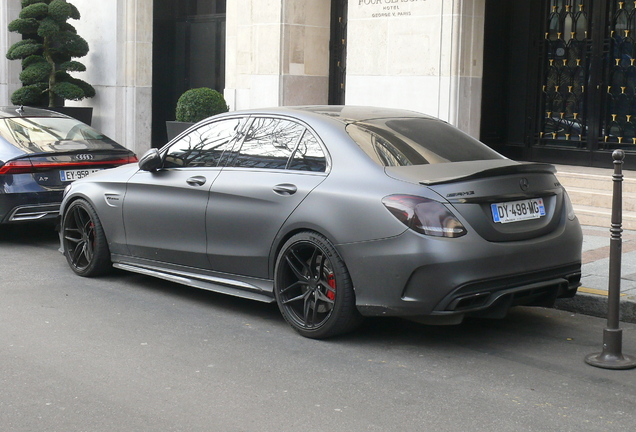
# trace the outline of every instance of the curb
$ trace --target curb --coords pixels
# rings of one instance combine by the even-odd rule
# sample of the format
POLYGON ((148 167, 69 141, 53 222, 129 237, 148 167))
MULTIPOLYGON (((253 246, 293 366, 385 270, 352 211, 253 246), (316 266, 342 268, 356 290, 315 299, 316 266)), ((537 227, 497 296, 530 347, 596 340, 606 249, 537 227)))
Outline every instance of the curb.
MULTIPOLYGON (((556 309, 603 318, 608 318, 608 297, 606 296, 579 292, 573 298, 557 299, 555 306, 556 309)), ((628 296, 630 297, 621 297, 619 309, 620 309, 619 317, 621 322, 632 323, 636 323, 636 297, 628 296)))

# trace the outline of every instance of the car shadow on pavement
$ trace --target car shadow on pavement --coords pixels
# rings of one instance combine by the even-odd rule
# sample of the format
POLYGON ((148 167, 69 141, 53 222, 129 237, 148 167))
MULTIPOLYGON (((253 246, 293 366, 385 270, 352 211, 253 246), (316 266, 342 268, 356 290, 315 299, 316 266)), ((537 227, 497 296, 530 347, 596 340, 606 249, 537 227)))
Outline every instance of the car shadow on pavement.
MULTIPOLYGON (((601 374, 600 369, 589 371, 582 359, 587 355, 599 351, 604 320, 592 317, 542 307, 514 307, 503 319, 467 318, 461 325, 439 326, 426 325, 395 318, 381 318, 368 320, 357 332, 334 339, 331 343, 352 348, 380 348, 384 350, 411 354, 411 358, 423 357, 429 359, 439 357, 440 362, 451 359, 464 359, 469 363, 478 359, 485 361, 490 358, 494 362, 498 359, 536 369, 553 370, 573 378, 582 373, 589 378, 601 374)), ((633 332, 624 334, 626 347, 633 341, 633 332)))
POLYGON ((0 246, 15 244, 42 246, 54 246, 57 250, 59 238, 53 222, 41 222, 37 223, 31 222, 29 223, 21 223, 0 225, 0 246))
MULTIPOLYGON (((415 346, 431 349, 458 346, 483 352, 499 352, 503 340, 507 350, 524 349, 534 345, 544 343, 546 338, 562 343, 568 343, 575 333, 567 319, 568 313, 549 309, 533 307, 515 307, 504 319, 466 318, 462 324, 446 326, 422 324, 395 317, 383 318, 367 318, 361 327, 350 333, 325 340, 324 343, 343 345, 366 345, 415 346)), ((211 314, 221 313, 229 313, 246 321, 259 321, 276 332, 281 331, 300 338, 285 322, 274 302, 269 304, 190 287, 152 277, 119 271, 110 276, 135 290, 143 290, 146 294, 165 296, 177 301, 190 303, 203 308, 210 309, 211 314)), ((594 343, 583 343, 591 347, 594 343)))
MULTIPOLYGON (((570 322, 573 315, 562 311, 537 307, 514 307, 503 319, 467 318, 460 325, 426 325, 395 317, 367 318, 359 328, 350 333, 326 340, 327 343, 361 345, 387 344, 392 345, 413 345, 432 348, 437 347, 441 348, 451 344, 487 352, 490 343, 500 344, 503 339, 509 349, 542 343, 547 339, 562 342, 569 342, 580 329, 574 324, 570 322)), ((271 330, 295 333, 285 322, 275 303, 264 303, 191 287, 153 277, 117 270, 101 279, 121 283, 131 290, 143 290, 144 294, 163 296, 205 308, 209 308, 211 312, 230 313, 244 320, 255 320, 264 321, 273 326, 271 330)), ((594 343, 583 343, 594 348, 594 343)), ((599 321, 599 332, 603 324, 599 321)))

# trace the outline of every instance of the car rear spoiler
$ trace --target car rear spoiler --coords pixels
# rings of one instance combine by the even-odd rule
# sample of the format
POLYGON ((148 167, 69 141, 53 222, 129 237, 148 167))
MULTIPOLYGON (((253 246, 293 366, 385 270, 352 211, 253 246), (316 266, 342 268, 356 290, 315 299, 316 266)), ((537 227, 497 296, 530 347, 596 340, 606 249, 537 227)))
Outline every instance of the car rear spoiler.
POLYGON ((555 167, 551 164, 539 163, 519 163, 521 164, 508 165, 490 168, 470 173, 463 172, 459 172, 455 175, 452 174, 453 169, 449 169, 450 172, 448 176, 429 180, 422 180, 418 183, 428 186, 451 183, 460 181, 473 180, 482 178, 517 174, 530 173, 543 173, 554 174, 557 172, 555 167))

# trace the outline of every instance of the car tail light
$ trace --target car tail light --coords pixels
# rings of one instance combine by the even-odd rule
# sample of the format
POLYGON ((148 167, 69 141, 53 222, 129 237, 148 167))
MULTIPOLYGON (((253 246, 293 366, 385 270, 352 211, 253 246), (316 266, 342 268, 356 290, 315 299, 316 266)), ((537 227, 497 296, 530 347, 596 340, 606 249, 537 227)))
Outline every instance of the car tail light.
POLYGON ((385 206, 392 214, 409 228, 415 231, 426 235, 440 237, 455 238, 465 235, 467 231, 460 221, 442 204, 436 201, 421 197, 406 195, 391 195, 384 198, 382 201, 385 206))
POLYGON ((17 174, 28 173, 33 172, 33 166, 29 160, 17 160, 15 161, 11 161, 4 164, 0 169, 0 175, 5 174, 17 174))
POLYGON ((113 160, 101 161, 89 161, 67 162, 34 161, 23 159, 10 161, 4 164, 0 169, 0 175, 5 174, 19 174, 30 173, 55 169, 64 169, 91 166, 89 167, 110 166, 117 166, 137 162, 137 156, 131 156, 113 160))
POLYGON ((566 191, 564 189, 564 200, 568 219, 573 221, 576 217, 576 215, 570 198, 566 191))

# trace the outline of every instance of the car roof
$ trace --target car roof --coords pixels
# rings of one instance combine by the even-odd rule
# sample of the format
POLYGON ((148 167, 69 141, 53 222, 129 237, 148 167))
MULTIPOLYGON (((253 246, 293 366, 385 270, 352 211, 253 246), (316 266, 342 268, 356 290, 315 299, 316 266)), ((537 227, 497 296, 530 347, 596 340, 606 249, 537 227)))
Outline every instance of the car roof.
POLYGON ((32 117, 68 117, 65 115, 54 111, 43 109, 24 106, 5 106, 0 108, 0 118, 32 117))
POLYGON ((414 111, 399 109, 379 107, 339 105, 317 105, 313 106, 293 106, 243 110, 227 113, 227 115, 237 114, 248 115, 289 115, 301 117, 326 117, 346 124, 371 120, 375 119, 398 118, 420 118, 434 120, 440 120, 434 117, 414 111))
MULTIPOLYGON (((413 111, 399 109, 379 107, 335 105, 317 105, 311 106, 277 107, 273 108, 244 110, 233 113, 228 113, 229 115, 237 113, 248 114, 290 114, 294 113, 298 114, 303 113, 315 114, 328 117, 346 123, 350 123, 381 118, 422 118, 438 120, 437 118, 413 111)), ((31 117, 35 116, 40 117, 66 117, 65 115, 57 112, 44 109, 22 106, 5 106, 0 108, 0 118, 31 117)))
POLYGON ((408 110, 391 108, 362 106, 330 105, 324 106, 308 106, 292 107, 292 109, 314 113, 338 119, 347 123, 383 118, 417 118, 438 119, 418 112, 408 110))

